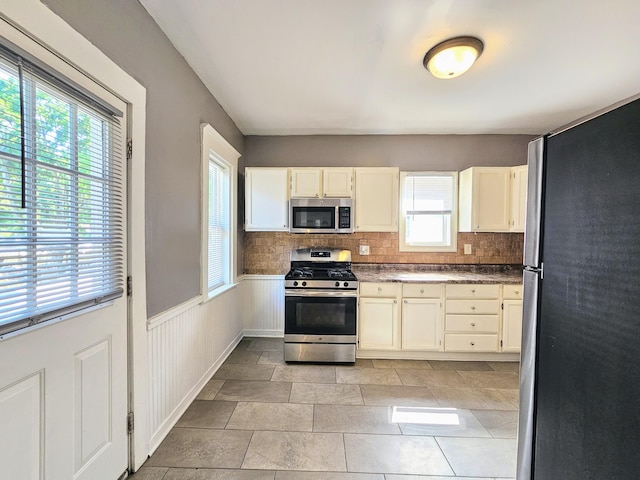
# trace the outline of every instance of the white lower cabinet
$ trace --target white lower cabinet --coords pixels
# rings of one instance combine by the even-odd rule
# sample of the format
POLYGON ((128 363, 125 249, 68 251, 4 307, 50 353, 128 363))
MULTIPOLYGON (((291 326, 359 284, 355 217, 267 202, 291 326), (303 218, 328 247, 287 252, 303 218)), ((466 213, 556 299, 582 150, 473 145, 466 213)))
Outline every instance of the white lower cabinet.
POLYGON ((435 351, 442 351, 442 302, 443 284, 403 284, 402 314, 402 350, 435 351))
POLYGON ((505 285, 503 295, 502 341, 501 339, 502 352, 511 352, 515 353, 520 352, 522 328, 522 285, 505 285))
POLYGON ((392 352, 388 358, 403 358, 403 352, 407 352, 405 358, 425 358, 420 352, 438 352, 464 355, 470 353, 498 354, 502 353, 518 353, 520 349, 522 322, 522 285, 478 284, 428 284, 381 282, 362 282, 360 286, 359 308, 358 312, 359 350, 370 351, 367 356, 376 355, 376 351, 392 352))
POLYGON ((451 284, 445 286, 445 320, 444 351, 449 352, 499 352, 499 346, 498 336, 500 323, 500 285, 451 284))
POLYGON ((401 285, 393 283, 361 283, 360 288, 360 293, 358 314, 359 318, 359 348, 365 350, 399 350, 401 346, 400 309, 399 299, 401 292, 401 285))
POLYGON ((361 298, 359 311, 360 321, 359 345, 360 349, 383 350, 397 350, 401 347, 400 338, 399 307, 397 299, 389 298, 361 298))

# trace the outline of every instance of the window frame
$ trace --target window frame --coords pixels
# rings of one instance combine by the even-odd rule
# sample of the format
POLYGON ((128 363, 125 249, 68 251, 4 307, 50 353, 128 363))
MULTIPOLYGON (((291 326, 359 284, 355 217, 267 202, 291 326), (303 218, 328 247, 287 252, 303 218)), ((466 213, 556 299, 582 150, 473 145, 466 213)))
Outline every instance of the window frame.
POLYGON ((201 242, 201 302, 205 302, 217 296, 236 285, 237 280, 237 169, 239 154, 210 124, 201 124, 201 158, 202 162, 201 180, 201 229, 202 233, 201 242), (228 197, 228 232, 226 240, 226 257, 223 263, 223 283, 210 290, 208 284, 209 263, 208 252, 209 237, 208 233, 209 221, 209 167, 211 160, 225 167, 228 171, 228 188, 226 193, 228 197))
POLYGON ((457 252, 458 216, 458 171, 412 171, 410 172, 400 172, 399 214, 399 251, 402 252, 457 252), (451 241, 450 245, 422 245, 408 244, 406 240, 406 226, 407 222, 405 209, 403 203, 405 188, 405 179, 412 176, 444 176, 451 177, 453 182, 452 195, 452 206, 450 228, 451 241))

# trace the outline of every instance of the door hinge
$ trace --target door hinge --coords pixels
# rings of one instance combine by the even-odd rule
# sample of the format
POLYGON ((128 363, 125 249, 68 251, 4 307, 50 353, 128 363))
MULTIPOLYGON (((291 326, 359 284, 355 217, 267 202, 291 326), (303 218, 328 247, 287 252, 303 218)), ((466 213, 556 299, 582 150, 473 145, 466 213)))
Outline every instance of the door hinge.
POLYGON ((500 347, 504 346, 503 345, 503 341, 501 339, 500 343, 500 347))
POLYGON ((128 297, 132 296, 132 277, 128 275, 126 284, 127 290, 127 295, 128 297))
POLYGON ((127 161, 132 159, 132 139, 129 138, 128 140, 127 138, 126 154, 127 161))
POLYGON ((501 309, 504 310, 504 303, 501 303, 501 309))
POLYGON ((133 412, 129 412, 127 416, 127 434, 132 435, 134 431, 134 414, 133 412))

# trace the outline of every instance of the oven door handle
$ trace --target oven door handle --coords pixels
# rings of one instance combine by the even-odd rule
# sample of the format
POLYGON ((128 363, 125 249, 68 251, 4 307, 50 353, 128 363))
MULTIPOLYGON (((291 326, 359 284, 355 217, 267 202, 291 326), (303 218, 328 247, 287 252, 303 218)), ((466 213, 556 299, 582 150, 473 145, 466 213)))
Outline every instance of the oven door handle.
POLYGON ((328 290, 309 289, 299 290, 285 290, 285 297, 357 297, 357 290, 336 290, 338 291, 328 290))

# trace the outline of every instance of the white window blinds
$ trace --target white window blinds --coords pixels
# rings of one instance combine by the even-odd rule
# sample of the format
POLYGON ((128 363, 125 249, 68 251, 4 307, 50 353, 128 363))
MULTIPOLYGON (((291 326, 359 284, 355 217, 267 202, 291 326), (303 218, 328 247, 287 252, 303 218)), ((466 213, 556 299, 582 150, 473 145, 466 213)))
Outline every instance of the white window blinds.
POLYGON ((229 169, 223 160, 209 158, 208 193, 208 262, 207 283, 208 291, 212 291, 228 282, 229 242, 230 205, 229 192, 229 169))
POLYGON ((403 173, 402 192, 402 211, 404 219, 404 243, 408 245, 423 246, 450 246, 452 242, 453 227, 455 223, 454 215, 456 187, 456 175, 448 172, 435 173, 403 173))
POLYGON ((122 143, 119 120, 114 116, 115 111, 107 111, 84 92, 78 91, 27 60, 2 48, 0 55, 0 335, 121 296, 123 292, 125 242, 122 143))

